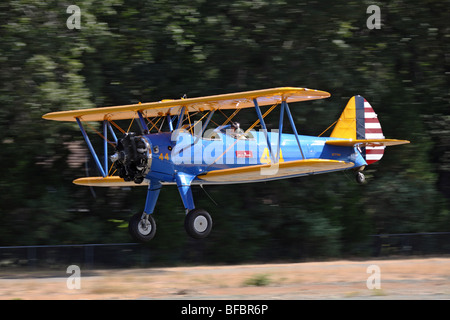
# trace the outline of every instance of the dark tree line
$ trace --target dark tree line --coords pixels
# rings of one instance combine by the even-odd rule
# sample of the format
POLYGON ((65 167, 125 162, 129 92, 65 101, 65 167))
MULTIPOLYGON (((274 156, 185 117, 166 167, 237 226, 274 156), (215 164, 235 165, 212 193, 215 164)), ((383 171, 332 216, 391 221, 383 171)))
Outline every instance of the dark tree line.
MULTIPOLYGON (((52 111, 155 101, 187 95, 191 97, 282 86, 302 86, 331 92, 331 98, 292 107, 298 130, 304 134, 318 135, 340 115, 349 97, 360 93, 370 102, 378 114, 385 136, 410 140, 410 145, 388 148, 380 163, 367 168, 368 185, 356 186, 352 174, 340 173, 255 184, 207 187, 207 191, 219 205, 213 204, 200 188, 194 190, 195 203, 212 213, 215 223, 211 237, 201 242, 189 240, 183 230, 184 211, 176 187, 164 187, 154 214, 158 224, 157 236, 149 246, 164 259, 175 261, 197 257, 219 262, 364 255, 369 234, 383 233, 449 231, 450 163, 449 104, 450 70, 450 34, 448 1, 400 1, 378 4, 381 11, 381 29, 367 29, 367 11, 371 1, 344 1, 238 0, 222 2, 206 0, 148 1, 121 0, 68 2, 64 1, 13 0, 0 3, 0 158, 0 245, 18 245, 130 241, 126 231, 128 217, 144 208, 145 189, 92 189, 75 186, 70 182, 77 177, 97 174, 75 123, 51 123, 40 118, 43 114, 52 111), (74 3, 81 8, 81 29, 68 29, 66 8, 74 3)), ((243 121, 253 119, 254 115, 245 115, 243 121)), ((277 119, 268 122, 276 126, 277 119)))

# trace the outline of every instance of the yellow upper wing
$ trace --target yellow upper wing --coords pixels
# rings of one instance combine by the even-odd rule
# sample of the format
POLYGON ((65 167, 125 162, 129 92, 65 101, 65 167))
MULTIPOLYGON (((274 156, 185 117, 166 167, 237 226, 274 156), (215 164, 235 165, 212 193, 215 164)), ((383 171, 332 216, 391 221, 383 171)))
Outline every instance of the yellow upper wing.
POLYGON ((74 121, 78 118, 83 121, 94 121, 113 120, 130 119, 135 118, 138 111, 142 112, 145 117, 152 117, 164 115, 174 115, 179 113, 181 107, 185 106, 187 112, 214 110, 219 109, 229 109, 248 108, 254 106, 253 99, 257 98, 259 106, 270 105, 280 103, 284 100, 289 103, 294 102, 326 98, 331 95, 327 92, 303 88, 289 87, 275 88, 209 96, 194 98, 181 99, 128 105, 107 107, 55 112, 45 114, 43 118, 48 120, 65 121, 74 121))

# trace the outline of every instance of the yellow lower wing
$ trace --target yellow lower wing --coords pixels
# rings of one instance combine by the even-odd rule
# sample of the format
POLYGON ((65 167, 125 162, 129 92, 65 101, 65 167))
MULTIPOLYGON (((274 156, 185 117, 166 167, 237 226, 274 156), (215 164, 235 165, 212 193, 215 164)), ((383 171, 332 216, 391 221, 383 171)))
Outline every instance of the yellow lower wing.
POLYGON ((86 186, 109 187, 113 187, 136 186, 147 186, 149 185, 145 183, 139 184, 137 184, 132 181, 127 182, 125 181, 121 178, 117 176, 109 176, 107 177, 89 177, 79 178, 73 181, 74 184, 86 186))
POLYGON ((340 170, 350 168, 354 166, 354 163, 342 161, 322 159, 308 159, 306 160, 299 160, 283 162, 274 165, 266 164, 227 169, 211 171, 204 174, 198 175, 198 178, 205 181, 214 182, 245 182, 272 179, 311 173, 318 173, 323 171, 340 170))

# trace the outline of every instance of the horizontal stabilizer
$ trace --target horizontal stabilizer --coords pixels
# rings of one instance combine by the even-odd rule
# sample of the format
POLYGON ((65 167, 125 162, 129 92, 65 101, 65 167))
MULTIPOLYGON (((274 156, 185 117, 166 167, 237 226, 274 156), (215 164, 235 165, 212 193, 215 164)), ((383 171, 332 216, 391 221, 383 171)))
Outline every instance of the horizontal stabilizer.
POLYGON ((367 147, 365 146, 376 147, 381 147, 398 145, 411 143, 410 142, 410 141, 405 140, 389 139, 360 139, 352 140, 354 139, 350 139, 348 140, 330 140, 326 141, 327 146, 328 145, 341 146, 349 147, 354 146, 367 147))
POLYGON ((116 187, 139 186, 144 186, 148 187, 148 184, 144 183, 140 184, 137 184, 133 181, 126 182, 121 178, 117 176, 108 176, 106 177, 89 177, 79 178, 73 181, 74 184, 86 186, 109 187, 116 187))
POLYGON ((197 176, 201 180, 212 182, 226 183, 239 182, 261 181, 281 178, 292 177, 304 174, 320 173, 321 172, 346 169, 354 166, 354 162, 348 162, 335 160, 321 159, 306 159, 304 160, 299 160, 283 162, 273 165, 268 164, 249 166, 227 169, 211 171, 197 176))

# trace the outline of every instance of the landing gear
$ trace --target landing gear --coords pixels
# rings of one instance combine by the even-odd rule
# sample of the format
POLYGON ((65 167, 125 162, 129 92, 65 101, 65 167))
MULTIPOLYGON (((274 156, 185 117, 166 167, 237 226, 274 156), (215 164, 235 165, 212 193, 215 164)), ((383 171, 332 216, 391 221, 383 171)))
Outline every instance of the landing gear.
POLYGON ((152 216, 153 215, 137 213, 130 218, 129 225, 129 232, 133 239, 139 242, 147 242, 151 240, 155 236, 156 230, 156 224, 152 216))
POLYGON ((211 217, 208 212, 202 209, 194 209, 189 211, 185 218, 185 228, 188 235, 196 239, 200 239, 204 238, 208 236, 212 228, 212 221, 211 217))
POLYGON ((177 172, 175 177, 178 189, 184 206, 187 211, 185 219, 185 229, 188 235, 196 239, 200 239, 204 238, 208 236, 211 230, 212 226, 212 221, 211 217, 208 212, 202 209, 195 209, 194 201, 192 196, 191 183, 195 176, 193 175, 181 172, 177 172))
POLYGON ((364 174, 360 171, 359 170, 356 174, 356 182, 361 185, 366 183, 366 179, 364 174))
MULTIPOLYGON (((188 235, 196 239, 201 239, 207 237, 211 231, 212 227, 212 219, 208 212, 202 209, 195 209, 190 183, 195 176, 179 172, 176 175, 177 186, 184 206, 187 212, 185 219, 185 229, 188 235)), ((151 180, 148 189, 144 212, 143 214, 136 214, 132 216, 129 222, 129 231, 133 239, 139 242, 148 242, 155 236, 156 230, 156 225, 152 215, 162 186, 159 180, 151 180)))

